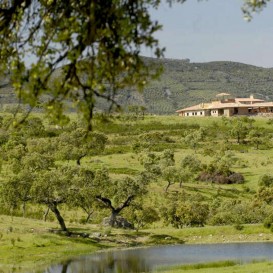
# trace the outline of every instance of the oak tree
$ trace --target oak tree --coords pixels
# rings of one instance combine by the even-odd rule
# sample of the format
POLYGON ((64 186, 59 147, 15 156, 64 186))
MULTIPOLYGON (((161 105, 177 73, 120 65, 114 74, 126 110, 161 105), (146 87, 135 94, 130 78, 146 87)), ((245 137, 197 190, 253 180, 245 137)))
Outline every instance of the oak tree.
POLYGON ((150 64, 140 57, 141 47, 151 48, 155 57, 162 57, 164 49, 160 48, 155 33, 162 28, 159 22, 151 20, 150 11, 151 7, 157 8, 161 1, 153 0, 127 1, 105 1, 85 0, 79 1, 71 0, 67 1, 53 0, 44 1, 38 0, 17 0, 13 1, 0 1, 0 74, 9 74, 13 86, 20 100, 27 104, 32 108, 44 104, 46 110, 52 119, 60 120, 65 117, 63 111, 66 106, 71 106, 79 111, 87 122, 90 130, 96 98, 102 97, 108 100, 111 104, 115 103, 115 96, 117 91, 134 85, 140 89, 144 87, 148 79, 158 75, 159 69, 149 69, 150 64))

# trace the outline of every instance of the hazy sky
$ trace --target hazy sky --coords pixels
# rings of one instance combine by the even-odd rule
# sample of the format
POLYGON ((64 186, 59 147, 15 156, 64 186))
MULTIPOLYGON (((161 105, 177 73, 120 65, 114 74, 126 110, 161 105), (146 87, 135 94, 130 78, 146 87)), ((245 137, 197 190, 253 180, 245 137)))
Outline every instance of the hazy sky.
MULTIPOLYGON (((269 67, 273 67, 273 3, 270 3, 261 13, 255 14, 251 22, 244 21, 241 9, 243 0, 204 0, 200 1, 194 0, 188 0, 183 4, 176 4, 171 7, 166 3, 161 6, 159 10, 152 11, 152 18, 158 20, 163 26, 163 30, 157 34, 162 47, 166 47, 165 58, 189 59, 193 62, 203 62, 227 60, 228 61, 235 61, 258 66, 269 67)), ((149 56, 149 51, 144 54, 149 56)))

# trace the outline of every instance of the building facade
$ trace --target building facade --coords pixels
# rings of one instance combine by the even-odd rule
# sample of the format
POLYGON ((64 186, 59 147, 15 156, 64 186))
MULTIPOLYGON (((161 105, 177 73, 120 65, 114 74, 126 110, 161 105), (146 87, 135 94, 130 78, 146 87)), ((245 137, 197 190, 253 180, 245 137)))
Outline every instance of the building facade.
POLYGON ((260 99, 255 99, 253 95, 248 98, 226 98, 231 95, 226 93, 222 93, 215 96, 218 98, 208 103, 203 103, 175 111, 182 117, 201 116, 199 117, 208 116, 216 116, 214 117, 222 116, 231 117, 229 116, 246 115, 260 115, 273 113, 273 102, 266 102, 260 99))

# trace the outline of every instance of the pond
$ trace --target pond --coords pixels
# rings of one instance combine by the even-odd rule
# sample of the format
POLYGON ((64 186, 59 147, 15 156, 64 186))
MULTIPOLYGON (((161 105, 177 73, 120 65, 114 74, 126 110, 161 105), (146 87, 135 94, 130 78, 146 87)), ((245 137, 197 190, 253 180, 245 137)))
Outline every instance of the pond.
POLYGON ((243 263, 253 260, 273 260, 273 243, 232 243, 228 244, 193 245, 183 245, 161 246, 120 250, 100 252, 86 256, 82 256, 65 262, 62 264, 52 265, 45 270, 38 272, 51 273, 126 273, 151 272, 159 266, 182 264, 189 264, 205 262, 229 260, 235 260, 243 263))

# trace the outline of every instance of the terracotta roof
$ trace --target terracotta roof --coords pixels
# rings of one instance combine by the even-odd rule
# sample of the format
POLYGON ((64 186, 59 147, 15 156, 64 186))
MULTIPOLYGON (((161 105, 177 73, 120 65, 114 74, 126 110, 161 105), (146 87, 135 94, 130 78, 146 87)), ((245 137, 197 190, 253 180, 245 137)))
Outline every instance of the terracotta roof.
POLYGON ((249 102, 247 101, 252 102, 263 102, 264 100, 252 98, 235 98, 236 103, 238 100, 238 102, 240 101, 249 102))
POLYGON ((220 93, 215 96, 217 97, 226 96, 230 96, 232 94, 224 93, 220 93))
POLYGON ((202 104, 197 104, 199 105, 196 105, 189 107, 178 110, 176 112, 188 111, 199 110, 205 110, 209 108, 201 107, 202 104))
POLYGON ((234 103, 224 103, 218 102, 220 103, 200 104, 182 109, 175 111, 177 112, 196 111, 204 110, 219 109, 232 108, 236 107, 245 108, 249 108, 268 107, 273 107, 273 102, 263 102, 252 104, 242 104, 238 102, 234 103))

